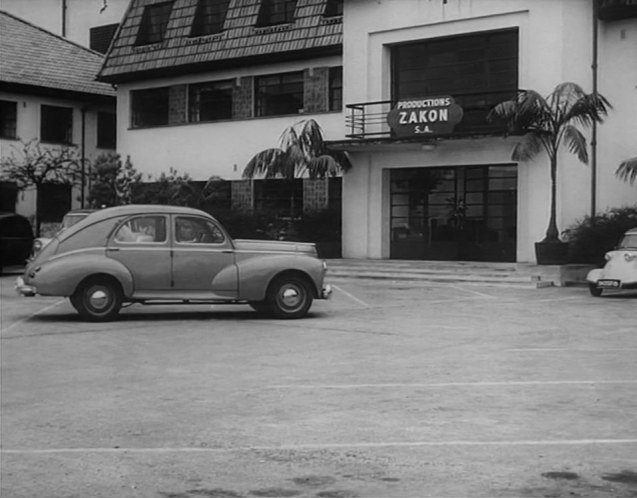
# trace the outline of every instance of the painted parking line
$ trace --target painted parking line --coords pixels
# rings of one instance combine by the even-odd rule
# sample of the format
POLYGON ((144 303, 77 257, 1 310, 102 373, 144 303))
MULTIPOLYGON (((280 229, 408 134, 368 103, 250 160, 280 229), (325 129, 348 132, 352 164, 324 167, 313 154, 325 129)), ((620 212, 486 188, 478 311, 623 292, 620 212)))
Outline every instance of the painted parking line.
POLYGON ((33 313, 27 317, 21 319, 15 322, 9 326, 5 328, 0 330, 0 333, 6 333, 15 328, 30 320, 34 317, 42 313, 44 313, 56 307, 65 302, 65 298, 60 300, 33 313))
POLYGON ((585 439, 527 440, 460 440, 438 441, 393 441, 322 443, 308 443, 269 445, 262 445, 235 447, 167 447, 145 448, 134 447, 126 448, 97 448, 93 447, 81 448, 13 449, 0 449, 0 454, 7 455, 36 455, 59 454, 104 453, 128 454, 143 453, 147 454, 178 453, 228 453, 235 452, 297 450, 356 449, 398 448, 415 447, 493 447, 536 446, 573 446, 632 445, 637 444, 637 438, 614 439, 602 438, 596 439, 585 439))
POLYGON ((348 297, 366 308, 371 308, 372 306, 364 301, 358 298, 352 294, 346 291, 340 287, 332 284, 332 287, 336 290, 342 293, 348 297))
POLYGON ((284 384, 265 386, 264 387, 270 389, 339 389, 344 390, 367 389, 402 388, 433 388, 496 387, 519 386, 557 386, 566 385, 570 386, 577 385, 637 385, 637 380, 567 380, 539 381, 499 381, 465 382, 427 383, 375 383, 353 384, 284 384))

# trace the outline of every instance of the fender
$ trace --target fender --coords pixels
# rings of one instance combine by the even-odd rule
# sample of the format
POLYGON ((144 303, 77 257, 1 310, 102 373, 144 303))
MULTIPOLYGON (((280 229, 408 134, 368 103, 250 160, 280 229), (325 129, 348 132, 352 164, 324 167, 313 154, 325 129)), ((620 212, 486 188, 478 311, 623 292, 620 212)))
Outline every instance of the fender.
POLYGON ((74 293, 79 283, 87 277, 98 274, 107 274, 117 279, 121 286, 125 297, 131 297, 133 290, 133 282, 132 275, 120 262, 106 257, 104 248, 89 248, 69 252, 53 257, 29 270, 29 283, 35 286, 39 295, 46 295, 69 296, 74 293))
POLYGON ((323 283, 324 271, 323 262, 317 258, 300 255, 288 254, 275 254, 270 256, 259 255, 259 257, 239 260, 237 264, 239 279, 239 298, 251 301, 260 301, 265 299, 268 286, 277 275, 284 272, 297 271, 306 275, 313 285, 313 292, 315 296, 319 295, 323 283))
POLYGON ((588 282, 595 283, 602 277, 603 269, 599 268, 598 269, 594 269, 588 272, 586 279, 588 282))

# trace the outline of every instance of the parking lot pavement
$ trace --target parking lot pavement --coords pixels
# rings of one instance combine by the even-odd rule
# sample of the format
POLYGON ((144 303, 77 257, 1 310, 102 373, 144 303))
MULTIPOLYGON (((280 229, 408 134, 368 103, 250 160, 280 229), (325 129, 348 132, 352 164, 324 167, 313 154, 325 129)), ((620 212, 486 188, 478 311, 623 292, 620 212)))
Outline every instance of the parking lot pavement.
POLYGON ((338 279, 332 301, 315 303, 307 320, 281 321, 260 316, 245 306, 127 307, 118 321, 106 324, 80 322, 67 301, 56 298, 19 298, 12 293, 13 278, 1 277, 1 291, 1 497, 158 497, 163 498, 285 496, 316 497, 592 497, 625 498, 637 496, 637 324, 635 317, 636 292, 592 299, 585 288, 525 289, 514 287, 338 279))

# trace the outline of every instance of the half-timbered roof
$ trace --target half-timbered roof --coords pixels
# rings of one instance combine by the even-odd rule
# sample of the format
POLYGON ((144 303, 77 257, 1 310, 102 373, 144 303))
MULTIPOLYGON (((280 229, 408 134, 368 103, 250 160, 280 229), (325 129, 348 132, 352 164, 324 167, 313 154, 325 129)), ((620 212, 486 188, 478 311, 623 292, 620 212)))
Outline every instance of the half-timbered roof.
POLYGON ((0 87, 29 92, 57 93, 62 92, 69 96, 87 98, 93 96, 115 98, 115 93, 111 85, 96 81, 96 76, 103 62, 103 55, 72 42, 3 11, 0 11, 0 87))
POLYGON ((293 22, 260 27, 258 21, 262 0, 229 0, 222 29, 217 33, 196 37, 197 30, 193 30, 199 0, 132 0, 105 60, 98 77, 101 81, 116 82, 136 80, 158 76, 179 74, 281 60, 301 59, 317 55, 340 54, 342 50, 342 17, 325 17, 325 11, 328 0, 297 0, 293 22), (169 17, 161 40, 150 43, 140 43, 140 31, 145 21, 145 8, 172 3, 169 17))

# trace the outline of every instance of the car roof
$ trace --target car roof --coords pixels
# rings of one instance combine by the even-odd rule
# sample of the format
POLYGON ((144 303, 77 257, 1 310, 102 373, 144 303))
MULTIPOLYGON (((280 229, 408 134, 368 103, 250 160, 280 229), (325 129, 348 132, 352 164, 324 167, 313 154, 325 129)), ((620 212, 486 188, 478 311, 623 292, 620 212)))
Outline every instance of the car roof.
POLYGON ((632 235, 637 234, 637 227, 630 229, 625 232, 625 235, 632 235))
POLYGON ((168 205, 150 204, 129 204, 120 206, 106 208, 95 211, 90 216, 93 221, 107 219, 116 216, 126 216, 138 214, 192 214, 210 216, 203 211, 189 207, 168 205))

